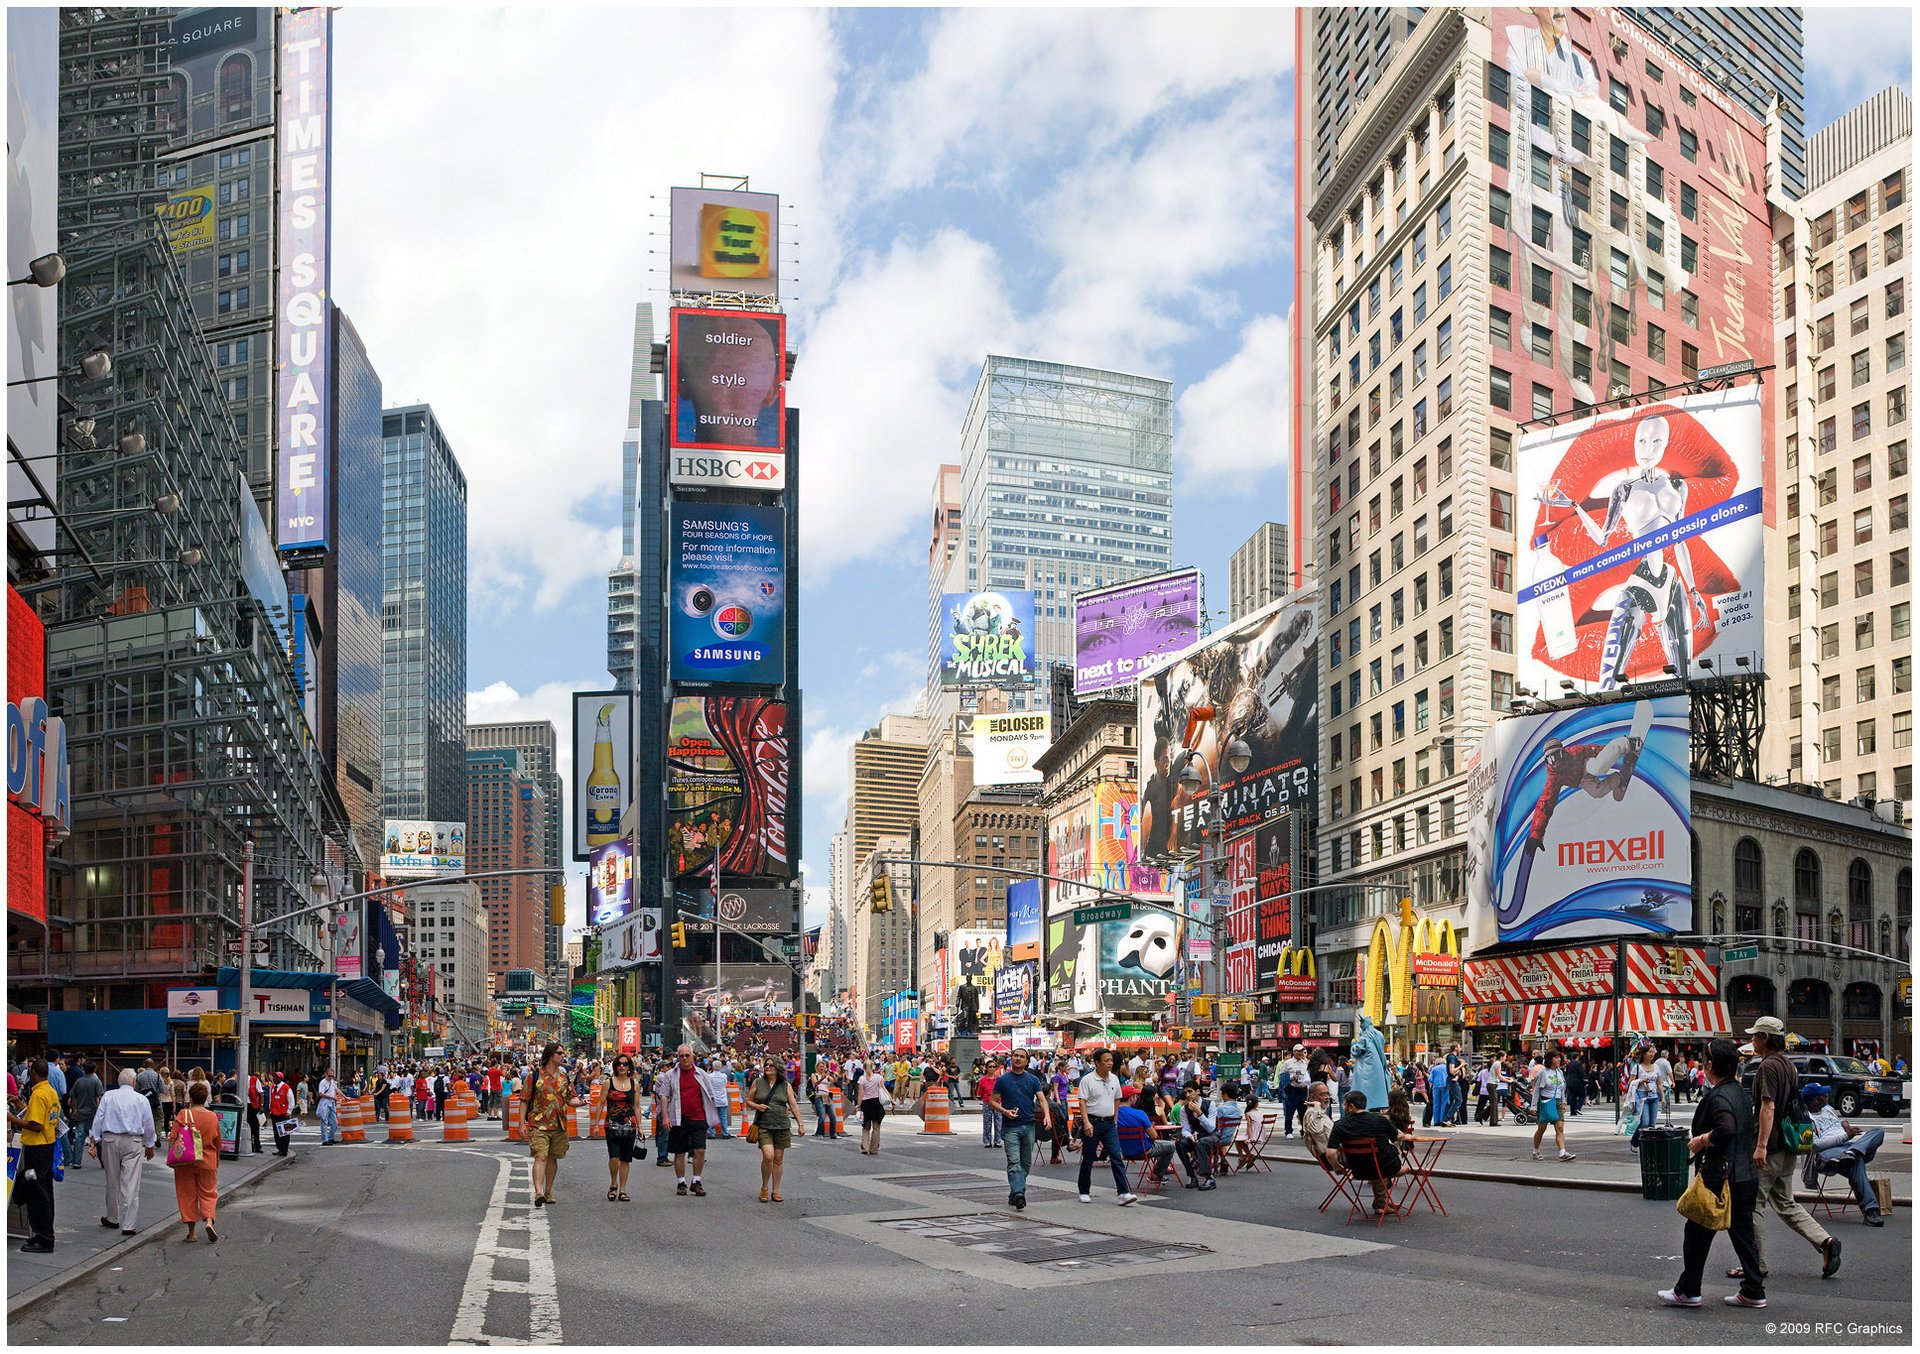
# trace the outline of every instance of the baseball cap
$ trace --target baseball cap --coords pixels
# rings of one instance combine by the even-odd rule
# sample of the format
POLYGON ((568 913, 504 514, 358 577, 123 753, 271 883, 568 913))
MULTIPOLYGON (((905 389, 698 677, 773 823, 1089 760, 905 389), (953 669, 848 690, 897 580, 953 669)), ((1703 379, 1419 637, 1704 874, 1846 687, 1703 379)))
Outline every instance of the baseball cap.
POLYGON ((1784 1024, 1778 1017, 1765 1016, 1757 1019, 1754 1026, 1748 1028, 1745 1032, 1750 1035, 1757 1034, 1765 1034, 1779 1036, 1784 1036, 1785 1032, 1784 1024))
POLYGON ((1830 1097, 1832 1088, 1816 1082, 1810 1082, 1801 1086, 1800 1093, 1803 1102, 1820 1097, 1830 1097))
POLYGON ((1752 1056, 1755 1052, 1754 1046, 1750 1041, 1739 1045, 1737 1052, 1743 1056, 1752 1056))

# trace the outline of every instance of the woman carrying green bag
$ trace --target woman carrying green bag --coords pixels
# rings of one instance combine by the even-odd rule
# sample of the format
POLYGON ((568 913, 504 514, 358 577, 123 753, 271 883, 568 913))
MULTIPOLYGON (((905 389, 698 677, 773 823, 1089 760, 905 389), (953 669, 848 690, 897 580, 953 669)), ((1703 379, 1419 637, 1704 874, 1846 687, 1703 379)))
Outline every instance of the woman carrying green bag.
POLYGON ((1656 1295, 1664 1305, 1687 1308, 1701 1307, 1701 1280, 1717 1228, 1720 1199, 1728 1204, 1726 1227, 1744 1273, 1739 1292, 1722 1298, 1726 1305, 1759 1308, 1768 1305, 1755 1246, 1754 1209, 1760 1186, 1753 1158, 1757 1121, 1750 1097, 1737 1081, 1739 1056, 1732 1041, 1721 1038, 1711 1045, 1708 1062, 1709 1090, 1696 1106, 1688 1145, 1699 1175, 1680 1201, 1681 1212, 1689 1214, 1683 1233, 1683 1271, 1673 1288, 1656 1295))
POLYGON ((1532 1107, 1537 1120, 1533 1140, 1533 1160, 1541 1159, 1541 1147, 1547 1127, 1552 1126, 1559 1160, 1566 1163, 1575 1160, 1575 1154, 1567 1149, 1564 1122, 1567 1093, 1566 1075, 1563 1069, 1564 1055, 1557 1048, 1547 1054, 1543 1065, 1534 1072, 1531 1085, 1532 1107))

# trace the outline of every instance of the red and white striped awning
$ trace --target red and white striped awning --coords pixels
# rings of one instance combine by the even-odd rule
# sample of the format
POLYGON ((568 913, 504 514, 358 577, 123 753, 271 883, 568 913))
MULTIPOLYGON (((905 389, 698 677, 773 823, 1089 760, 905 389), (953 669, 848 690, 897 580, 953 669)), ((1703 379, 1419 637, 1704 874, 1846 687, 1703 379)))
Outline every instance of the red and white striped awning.
POLYGON ((1539 1004, 1526 1008, 1522 1033, 1525 1037, 1545 1037, 1555 1039, 1607 1039, 1616 1032, 1614 998, 1602 998, 1594 1000, 1565 1001, 1539 1004))
POLYGON ((1625 946, 1625 991, 1651 996, 1696 997, 1716 997, 1719 990, 1716 970, 1703 946, 1662 945, 1636 942, 1625 946))
POLYGON ((1725 1002, 1717 999, 1657 998, 1628 997, 1623 999, 1621 1030, 1625 1032, 1663 1038, 1706 1038, 1732 1034, 1732 1025, 1725 1002))

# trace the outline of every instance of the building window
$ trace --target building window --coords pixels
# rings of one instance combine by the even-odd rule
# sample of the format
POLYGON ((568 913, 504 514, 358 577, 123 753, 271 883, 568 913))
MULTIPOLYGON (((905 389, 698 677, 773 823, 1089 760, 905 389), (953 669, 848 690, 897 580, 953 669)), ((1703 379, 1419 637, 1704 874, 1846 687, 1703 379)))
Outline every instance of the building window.
MULTIPOLYGON (((1497 367, 1490 367, 1491 402, 1495 407, 1510 410, 1512 406, 1512 379, 1511 374, 1497 367)), ((222 311, 227 308, 223 304, 222 311)))
POLYGON ((243 119, 249 114, 251 101, 251 60, 244 53, 233 53, 223 60, 219 68, 218 77, 220 117, 222 123, 243 119))

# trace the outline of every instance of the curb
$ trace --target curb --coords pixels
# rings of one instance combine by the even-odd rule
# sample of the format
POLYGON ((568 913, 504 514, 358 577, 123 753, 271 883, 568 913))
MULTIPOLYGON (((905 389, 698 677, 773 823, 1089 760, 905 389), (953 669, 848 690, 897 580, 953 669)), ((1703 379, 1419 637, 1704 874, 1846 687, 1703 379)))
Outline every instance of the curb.
MULTIPOLYGON (((1624 1193, 1638 1195, 1642 1189, 1638 1182, 1586 1179, 1564 1176, 1542 1177, 1442 1167, 1431 1172, 1434 1178, 1510 1184, 1542 1188, 1624 1193)), ((1270 1163, 1284 1163, 1306 1166, 1317 1164, 1307 1159, 1294 1156, 1272 1156, 1262 1153, 1261 1159, 1270 1163)), ((1812 1203, 1819 1197, 1815 1192, 1797 1189, 1794 1196, 1797 1202, 1812 1203)), ((1912 1198, 1904 1196, 1894 1196, 1895 1207, 1913 1208, 1912 1198)))
MULTIPOLYGON (((176 1215, 152 1223, 132 1238, 125 1238, 65 1271, 39 1283, 8 1300, 7 1315, 9 1322, 71 1284, 91 1276, 120 1258, 153 1241, 161 1239, 165 1232, 181 1225, 176 1215)), ((221 1202, 225 1203, 247 1192, 259 1182, 292 1163, 297 1158, 289 1157, 268 1162, 257 1172, 222 1193, 221 1202)))

